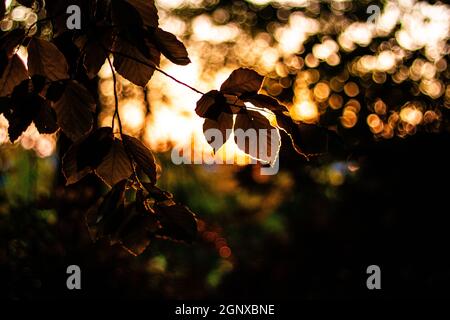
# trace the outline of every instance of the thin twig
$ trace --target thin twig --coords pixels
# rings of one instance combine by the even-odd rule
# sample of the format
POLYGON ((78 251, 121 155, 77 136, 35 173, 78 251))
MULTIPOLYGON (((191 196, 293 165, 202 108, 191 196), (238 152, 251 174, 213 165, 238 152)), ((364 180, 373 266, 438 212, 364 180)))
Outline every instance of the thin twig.
POLYGON ((150 107, 150 103, 148 99, 148 88, 147 86, 148 85, 144 86, 143 90, 144 98, 144 102, 146 110, 146 115, 149 115, 151 112, 150 107))
POLYGON ((177 79, 173 76, 164 71, 156 66, 156 65, 143 61, 142 60, 129 55, 124 53, 111 50, 109 52, 113 54, 116 54, 135 61, 153 69, 163 74, 178 83, 182 85, 199 94, 203 95, 205 94, 201 91, 177 79))
POLYGON ((112 74, 114 89, 115 107, 115 111, 113 116, 112 125, 112 130, 114 133, 114 121, 116 116, 117 118, 119 127, 119 131, 122 143, 130 163, 134 176, 136 180, 142 189, 144 187, 143 186, 140 180, 136 171, 135 164, 134 160, 131 154, 128 150, 127 146, 124 141, 123 136, 123 132, 121 120, 119 112, 119 105, 117 89, 117 80, 114 68, 110 58, 108 54, 107 56, 107 60, 111 70, 112 74))
POLYGON ((115 109, 115 110, 112 121, 112 130, 114 131, 114 121, 117 116, 119 127, 121 138, 123 134, 122 125, 119 112, 119 104, 117 90, 117 79, 116 77, 114 68, 110 58, 108 54, 107 56, 107 60, 109 64, 112 73, 114 89, 115 109))
MULTIPOLYGON (((154 69, 155 70, 163 74, 178 83, 186 87, 199 94, 204 95, 205 93, 177 79, 163 70, 154 65, 141 60, 124 53, 111 50, 109 52, 112 54, 116 54, 123 57, 130 59, 137 62, 154 69)), ((241 109, 243 108, 246 109, 248 108, 244 105, 244 106, 239 105, 235 103, 227 103, 228 105, 233 106, 239 107, 241 109)), ((239 100, 239 97, 236 96, 236 100, 239 100)))

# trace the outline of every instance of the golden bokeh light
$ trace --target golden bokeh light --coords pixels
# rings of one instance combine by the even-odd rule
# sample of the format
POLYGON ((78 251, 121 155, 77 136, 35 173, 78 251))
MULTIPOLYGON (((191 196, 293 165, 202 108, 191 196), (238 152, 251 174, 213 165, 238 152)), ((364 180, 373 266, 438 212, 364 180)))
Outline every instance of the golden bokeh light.
POLYGON ((383 100, 379 99, 375 102, 374 107, 373 107, 375 112, 380 115, 385 115, 387 111, 387 107, 383 100))
POLYGON ((356 124, 358 120, 358 116, 354 109, 350 107, 345 107, 342 116, 340 119, 341 123, 343 127, 348 129, 353 128, 356 124))
POLYGON ((130 101, 125 101, 121 103, 120 107, 121 111, 121 119, 125 128, 132 132, 137 132, 141 129, 144 124, 145 118, 145 114, 144 107, 140 100, 128 100, 130 101))
POLYGON ((403 107, 401 111, 400 112, 400 119, 410 125, 415 126, 419 125, 422 121, 423 117, 422 111, 413 105, 408 105, 404 107, 403 107))
MULTIPOLYGON (((440 105, 450 109, 450 87, 447 83, 448 75, 448 43, 450 24, 450 8, 439 2, 431 4, 423 1, 387 0, 379 17, 373 21, 357 21, 349 14, 354 4, 350 1, 332 1, 328 4, 333 13, 325 19, 316 2, 304 0, 249 0, 236 5, 215 8, 219 1, 187 0, 157 0, 161 28, 172 32, 185 44, 192 63, 186 66, 177 66, 162 58, 161 68, 174 77, 204 92, 218 88, 235 68, 248 67, 268 76, 263 89, 265 93, 284 101, 293 119, 310 123, 318 123, 326 112, 333 112, 344 128, 354 128, 359 116, 366 117, 361 119, 377 137, 390 138, 396 135, 412 134, 421 123, 434 124, 443 120, 438 108, 410 103, 402 107, 381 96, 372 97, 367 103, 364 99, 366 91, 371 85, 406 84, 417 82, 410 91, 414 96, 443 101, 440 105), (262 9, 269 4, 274 8, 276 18, 264 27, 253 28, 262 9), (187 19, 176 12, 183 9, 198 13, 187 19), (347 55, 359 47, 365 47, 362 53, 348 60, 347 55), (198 8, 209 8, 200 12, 198 8)), ((117 88, 120 98, 120 114, 126 133, 143 137, 146 144, 155 151, 165 152, 174 147, 191 146, 194 139, 200 153, 211 154, 211 148, 204 138, 202 130, 203 120, 195 114, 195 106, 200 95, 156 72, 145 91, 119 76, 117 88)), ((99 117, 99 125, 110 126, 114 112, 114 102, 112 73, 106 62, 99 72, 99 99, 102 106, 99 117)), ((30 27, 37 21, 38 15, 31 9, 6 0, 7 15, 0 23, 2 31, 10 31, 18 25, 30 27)), ((23 134, 20 143, 24 148, 33 149, 42 157, 55 149, 55 136, 40 135, 33 128, 23 134)), ((225 159, 237 157, 239 163, 248 163, 248 158, 231 143, 227 143, 216 156, 225 159)), ((0 144, 8 141, 7 121, 3 116, 0 120, 0 144)), ((26 64, 28 54, 23 46, 17 52, 26 64)), ((41 36, 50 36, 51 28, 42 25, 41 36)), ((34 26, 29 35, 39 30, 34 26)))
POLYGON ((369 125, 370 129, 373 133, 377 134, 383 131, 384 125, 384 124, 381 120, 377 114, 370 114, 367 118, 367 124, 369 125))
POLYGON ((344 88, 344 92, 345 92, 347 96, 352 97, 356 97, 359 93, 359 89, 358 85, 354 82, 349 82, 345 84, 344 88))
POLYGON ((313 91, 314 95, 318 101, 325 101, 328 97, 330 93, 330 88, 327 83, 323 82, 320 82, 316 84, 313 91))
POLYGON ((339 109, 341 108, 343 103, 343 99, 341 95, 336 94, 332 94, 329 99, 328 101, 331 108, 334 109, 339 109))
POLYGON ((297 102, 291 107, 290 112, 292 119, 305 122, 308 123, 314 123, 318 121, 319 115, 318 109, 316 104, 313 102, 309 100, 303 100, 297 102))

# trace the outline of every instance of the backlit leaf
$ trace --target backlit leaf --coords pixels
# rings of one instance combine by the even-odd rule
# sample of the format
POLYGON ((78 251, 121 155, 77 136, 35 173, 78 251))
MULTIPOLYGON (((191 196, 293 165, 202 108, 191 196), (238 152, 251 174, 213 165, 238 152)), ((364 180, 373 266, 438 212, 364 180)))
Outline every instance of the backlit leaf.
POLYGON ((169 206, 157 205, 154 207, 157 217, 160 222, 162 228, 157 233, 157 235, 173 240, 184 241, 190 243, 196 239, 197 235, 197 222, 194 213, 188 208, 179 204, 169 206))
POLYGON ((273 127, 265 116, 258 112, 254 111, 249 111, 237 115, 234 127, 235 142, 240 149, 253 158, 261 160, 266 162, 273 163, 278 155, 279 147, 280 149, 281 139, 278 130, 273 127))
POLYGON ((195 110, 197 114, 201 117, 210 119, 217 120, 222 111, 223 112, 226 111, 227 106, 225 97, 220 92, 216 90, 212 90, 202 96, 200 100, 198 100, 197 105, 195 110))
POLYGON ((240 68, 233 71, 229 77, 222 85, 220 89, 221 92, 230 94, 239 95, 246 93, 256 93, 260 88, 262 84, 264 77, 260 75, 255 71, 250 69, 244 68, 240 68))
POLYGON ((91 237, 94 241, 99 239, 105 236, 112 235, 117 232, 125 217, 124 204, 125 189, 127 180, 122 180, 112 187, 112 189, 103 197, 98 200, 88 211, 86 215, 86 219, 91 237))
POLYGON ((85 167, 78 166, 77 156, 80 151, 80 147, 79 143, 74 143, 64 155, 62 161, 62 170, 64 175, 66 179, 66 186, 77 182, 88 174, 92 172, 92 168, 89 166, 83 166, 85 167))
POLYGON ((113 143, 113 138, 112 129, 109 127, 102 127, 92 132, 73 144, 67 151, 62 160, 63 173, 67 181, 67 185, 75 183, 98 167, 102 162, 104 158, 108 155, 113 143))
POLYGON ((16 50, 19 44, 21 44, 25 36, 25 32, 22 28, 17 28, 1 36, 0 41, 0 77, 3 77, 4 72, 16 50))
POLYGON ((157 9, 155 5, 154 0, 126 0, 126 2, 127 2, 133 6, 137 11, 141 17, 143 24, 148 27, 157 27, 158 25, 158 14, 157 9))
POLYGON ((130 136, 124 134, 122 138, 124 143, 126 152, 130 154, 133 159, 149 178, 153 183, 156 183, 157 177, 157 167, 155 158, 153 154, 140 140, 130 136))
POLYGON ((171 33, 165 31, 161 29, 157 28, 153 33, 154 43, 159 51, 172 62, 179 65, 186 65, 191 62, 188 56, 187 51, 183 43, 176 38, 176 36, 171 33))
POLYGON ((203 126, 203 131, 206 138, 209 144, 213 147, 213 152, 217 152, 220 147, 226 142, 231 134, 233 126, 233 114, 221 113, 218 118, 217 121, 209 119, 205 119, 203 126), (208 130, 212 129, 217 129, 221 134, 220 140, 218 141, 214 140, 216 139, 215 134, 211 135, 211 130, 208 135, 208 130))
POLYGON ((105 63, 108 53, 112 46, 113 42, 113 33, 111 28, 105 27, 97 27, 91 32, 93 33, 91 37, 86 36, 80 37, 76 43, 80 49, 82 53, 83 57, 83 63, 86 69, 89 78, 94 78, 98 73, 104 63, 105 63))
POLYGON ((108 154, 104 158, 101 163, 97 168, 95 172, 101 179, 111 186, 124 179, 130 177, 133 172, 129 158, 125 151, 121 140, 115 139, 113 142, 108 154))
POLYGON ((91 129, 93 124, 93 112, 95 112, 95 101, 91 95, 84 86, 73 80, 66 83, 61 97, 54 105, 57 115, 57 120, 59 125, 63 131, 71 140, 76 141, 91 129))
POLYGON ((246 99, 257 107, 269 109, 275 114, 278 127, 287 133, 291 140, 294 150, 301 155, 308 156, 322 154, 328 151, 328 140, 330 132, 326 129, 316 125, 293 121, 291 117, 288 114, 288 109, 284 106, 278 103, 278 101, 270 97, 262 95, 255 95, 246 99))
POLYGON ((18 139, 23 132, 27 129, 31 122, 36 120, 40 110, 44 107, 47 101, 34 90, 33 82, 29 79, 27 79, 14 88, 11 97, 8 110, 5 110, 4 114, 9 123, 8 131, 11 142, 13 142, 18 139))
POLYGON ((55 132, 58 128, 55 111, 52 109, 47 101, 46 103, 42 103, 38 112, 33 121, 39 133, 49 134, 55 132))
POLYGON ((9 61, 0 79, 0 96, 5 96, 11 94, 16 86, 20 84, 24 80, 28 78, 28 74, 24 64, 20 58, 15 54, 9 61))
POLYGON ((135 202, 125 208, 127 219, 126 223, 121 227, 117 237, 122 245, 127 251, 136 256, 141 254, 149 245, 154 233, 156 232, 160 225, 156 219, 155 215, 145 210, 136 202, 135 202))
POLYGON ((160 58, 160 52, 151 43, 147 43, 149 58, 143 55, 141 51, 124 40, 119 38, 114 42, 114 67, 118 73, 131 82, 142 87, 146 85, 152 76, 155 70, 152 66, 159 66, 160 58))
POLYGON ((30 75, 41 75, 52 81, 62 80, 68 78, 68 66, 64 56, 54 44, 45 40, 36 38, 32 38, 28 46, 28 70, 30 75))

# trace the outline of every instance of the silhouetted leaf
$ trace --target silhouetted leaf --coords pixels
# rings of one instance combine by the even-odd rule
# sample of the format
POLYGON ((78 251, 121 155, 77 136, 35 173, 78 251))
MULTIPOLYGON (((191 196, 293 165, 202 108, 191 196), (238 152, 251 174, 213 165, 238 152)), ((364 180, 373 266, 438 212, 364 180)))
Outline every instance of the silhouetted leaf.
POLYGON ((115 139, 114 140, 108 154, 104 158, 101 163, 97 168, 95 172, 102 180, 110 186, 114 185, 121 180, 129 178, 133 172, 130 161, 125 151, 121 140, 115 139))
POLYGON ((276 116, 277 126, 288 134, 291 140, 293 146, 297 153, 304 155, 299 145, 298 124, 294 122, 288 114, 288 110, 285 106, 281 104, 275 99, 271 97, 264 95, 258 94, 254 94, 244 98, 246 102, 247 101, 260 108, 264 108, 269 110, 273 112, 276 116))
POLYGON ((279 151, 281 141, 278 130, 273 127, 265 116, 258 112, 249 110, 244 113, 237 115, 234 127, 235 142, 240 149, 253 158, 256 159, 271 163, 275 161, 279 151), (272 130, 276 130, 273 133, 272 130))
POLYGON ((151 44, 147 42, 147 46, 149 58, 143 55, 139 49, 131 45, 124 40, 119 38, 114 42, 114 67, 118 73, 128 80, 135 84, 143 87, 148 83, 155 70, 152 66, 159 66, 160 58, 160 52, 151 44))
POLYGON ((129 46, 133 47, 148 59, 151 58, 151 54, 149 53, 148 46, 144 40, 147 36, 146 27, 143 19, 145 18, 132 4, 124 0, 117 0, 111 3, 111 8, 112 20, 116 30, 118 39, 125 42, 129 46))
POLYGON ((22 28, 17 28, 3 35, 0 39, 0 77, 2 77, 5 70, 18 45, 22 42, 25 36, 25 32, 22 28))
MULTIPOLYGON (((268 119, 259 113, 254 111, 248 111, 245 105, 245 101, 249 101, 247 97, 254 96, 261 96, 256 93, 261 87, 264 77, 252 70, 243 68, 239 68, 231 73, 230 77, 222 84, 220 91, 213 90, 203 95, 201 99, 197 102, 196 113, 200 116, 206 118, 203 129, 204 133, 211 128, 216 128, 220 130, 226 142, 229 136, 225 130, 232 128, 233 122, 231 114, 237 114, 237 127, 235 123, 235 129, 241 129, 245 131, 249 129, 254 129, 258 131, 256 141, 252 141, 252 146, 249 145, 250 141, 247 139, 239 143, 238 147, 254 158, 270 162, 274 160, 278 153, 280 139, 278 132, 275 137, 270 130, 275 128, 271 126, 268 119), (264 146, 260 145, 258 133, 262 128, 267 131, 261 135, 267 139, 267 141, 264 146), (276 152, 270 152, 273 143, 276 143, 276 152), (261 159, 258 153, 267 155, 261 159)), ((212 141, 208 141, 211 145, 219 147, 223 144, 212 141)), ((210 140, 211 137, 205 135, 206 139, 210 140)))
POLYGON ((133 159, 149 178, 153 183, 156 183, 157 177, 157 167, 155 158, 152 152, 139 140, 133 137, 124 134, 122 138, 125 146, 126 152, 130 154, 133 159))
POLYGON ((162 228, 157 233, 157 235, 173 240, 184 241, 190 243, 196 239, 197 235, 197 221, 193 212, 185 206, 178 204, 167 206, 157 204, 154 208, 162 228))
POLYGON ((82 168, 88 166, 94 169, 100 164, 109 152, 112 145, 114 139, 111 127, 102 127, 93 131, 84 138, 79 141, 80 148, 80 152, 77 156, 77 167, 82 168))
POLYGON ((236 95, 240 95, 246 93, 257 93, 261 86, 263 81, 264 77, 258 74, 257 72, 250 69, 242 68, 233 71, 229 77, 222 85, 220 89, 221 92, 236 95))
POLYGON ((57 120, 60 127, 67 136, 74 141, 78 140, 80 138, 92 128, 93 120, 93 116, 92 114, 95 110, 95 101, 85 87, 75 81, 71 80, 66 83, 66 84, 61 97, 54 105, 57 115, 57 120))
POLYGON ((186 65, 191 62, 184 44, 177 39, 176 36, 157 27, 152 33, 153 42, 158 50, 166 57, 171 61, 176 64, 181 65, 186 65))
POLYGON ((39 132, 44 133, 54 133, 57 129, 53 112, 50 108, 47 101, 35 90, 32 80, 27 79, 14 88, 11 96, 9 109, 5 110, 4 114, 9 123, 8 131, 10 139, 13 143, 25 131, 32 122, 34 122, 39 132))
POLYGON ((45 95, 47 99, 53 102, 56 102, 61 99, 62 96, 65 90, 67 82, 63 81, 59 81, 55 82, 52 82, 48 87, 45 95))
POLYGON ((11 112, 10 111, 11 97, 0 97, 0 114, 11 112))
POLYGON ((274 99, 270 97, 262 95, 258 95, 248 98, 248 101, 259 107, 269 109, 275 114, 278 127, 287 133, 291 140, 294 150, 301 155, 308 156, 322 154, 328 151, 328 141, 331 133, 326 129, 314 124, 309 124, 300 122, 296 122, 288 115, 288 111, 286 107, 280 104, 274 99))
POLYGON ((43 94, 45 90, 44 89, 46 88, 47 82, 46 78, 43 76, 38 75, 34 75, 31 79, 33 85, 33 89, 36 93, 43 94))
POLYGON ((245 100, 260 108, 265 108, 271 111, 275 114, 278 127, 287 133, 291 140, 294 150, 301 155, 306 156, 323 153, 328 150, 328 135, 327 130, 316 125, 292 121, 294 120, 288 115, 288 110, 284 105, 280 104, 277 100, 265 95, 257 94, 245 98, 245 100))
POLYGON ((28 46, 28 70, 31 76, 36 75, 42 75, 52 81, 62 80, 68 78, 68 66, 64 56, 54 44, 45 40, 36 38, 32 38, 28 46))
POLYGON ((221 113, 218 118, 217 121, 209 119, 205 119, 203 126, 203 131, 206 138, 208 142, 213 148, 213 152, 217 152, 220 147, 226 142, 231 134, 233 126, 233 115, 226 113, 221 113), (215 141, 215 136, 213 135, 211 136, 207 134, 207 131, 211 129, 218 129, 221 133, 221 137, 222 141, 215 141))
POLYGON ((127 219, 126 223, 121 227, 117 236, 117 237, 124 248, 130 253, 136 256, 141 254, 149 245, 154 234, 160 226, 159 222, 156 219, 155 215, 147 211, 138 204, 138 202, 135 202, 125 208, 127 219))
POLYGON ((78 143, 74 143, 65 154, 62 160, 63 173, 66 179, 66 186, 77 182, 87 175, 92 172, 92 168, 90 166, 78 167, 77 157, 80 151, 80 147, 78 143))
POLYGON ((6 116, 7 119, 9 124, 8 131, 9 138, 11 142, 15 142, 22 134, 28 127, 32 122, 33 121, 29 118, 31 117, 14 115, 12 116, 6 116))
POLYGON ((275 99, 269 96, 264 95, 260 94, 253 94, 247 95, 241 96, 241 99, 247 102, 249 102, 258 107, 267 109, 277 114, 281 112, 288 112, 288 110, 285 106, 281 104, 275 99))
POLYGON ((217 121, 219 116, 222 112, 229 113, 239 113, 245 110, 244 100, 240 98, 255 94, 260 88, 263 81, 264 77, 252 70, 243 68, 236 69, 238 70, 233 71, 229 78, 222 84, 220 91, 214 90, 210 91, 202 96, 202 98, 197 102, 196 113, 201 117, 217 121))
POLYGON ((48 101, 41 104, 38 112, 33 121, 39 133, 44 133, 48 134, 56 132, 58 128, 55 111, 49 105, 48 101))
POLYGON ((89 78, 94 78, 98 73, 102 66, 106 60, 108 53, 111 49, 114 40, 112 29, 108 27, 97 26, 97 27, 92 29, 90 35, 84 35, 78 38, 76 42, 75 42, 81 52, 84 66, 86 68, 87 74, 89 78))
POLYGON ((202 96, 200 100, 198 100, 197 105, 195 110, 197 114, 201 117, 216 120, 218 119, 219 115, 227 110, 226 98, 224 97, 222 93, 216 90, 212 90, 202 96))
POLYGON ((67 181, 67 185, 75 183, 98 167, 109 152, 113 143, 113 135, 111 127, 102 127, 92 132, 73 144, 65 154, 62 160, 63 173, 67 181))
POLYGON ((20 28, 16 28, 2 35, 0 39, 0 51, 1 51, 5 52, 8 57, 12 56, 17 48, 17 46, 21 44, 25 37, 25 30, 20 28))
POLYGON ((88 211, 86 215, 86 220, 92 240, 95 241, 105 236, 112 235, 117 232, 125 217, 124 204, 125 187, 126 187, 127 180, 122 180, 112 187, 112 189, 103 197, 98 200, 88 211))
POLYGON ((98 200, 88 211, 86 219, 92 239, 95 241, 101 238, 108 237, 111 245, 119 243, 130 253, 134 255, 139 255, 146 249, 154 235, 161 227, 156 215, 153 209, 148 209, 144 206, 143 201, 142 192, 138 191, 136 197, 136 201, 131 203, 125 204, 126 193, 126 180, 122 180, 115 185, 106 195, 98 200))
POLYGON ((28 74, 24 64, 20 58, 15 54, 9 61, 7 66, 3 73, 2 77, 0 79, 0 96, 5 96, 11 94, 16 86, 20 84, 24 80, 28 78, 28 74))
POLYGON ((114 25, 120 28, 135 26, 139 27, 143 26, 143 21, 141 16, 136 8, 125 0, 116 0, 111 2, 111 15, 112 21, 114 25))
POLYGON ((154 0, 125 0, 130 4, 136 9, 140 16, 144 25, 148 27, 157 27, 158 25, 158 14, 157 9, 155 5, 154 0))

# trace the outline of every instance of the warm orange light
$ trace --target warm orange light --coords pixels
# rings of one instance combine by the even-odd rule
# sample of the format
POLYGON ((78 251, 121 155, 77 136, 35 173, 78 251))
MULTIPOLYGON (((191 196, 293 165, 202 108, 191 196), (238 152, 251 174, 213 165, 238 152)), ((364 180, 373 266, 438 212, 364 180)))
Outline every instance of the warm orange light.
POLYGON ((307 100, 304 100, 294 104, 292 108, 290 109, 290 113, 291 117, 295 120, 301 121, 309 123, 313 123, 318 121, 319 115, 318 109, 316 104, 311 101, 307 100))
POLYGON ((125 101, 120 107, 120 111, 121 119, 123 123, 124 127, 132 131, 139 131, 143 127, 145 120, 145 115, 144 108, 139 101, 129 100, 131 101, 125 101))
POLYGON ((383 123, 377 114, 370 114, 367 118, 367 123, 369 126, 372 132, 376 134, 381 133, 379 132, 383 131, 384 125, 383 123))
POLYGON ((358 118, 357 114, 356 113, 353 108, 346 107, 343 112, 343 114, 341 118, 340 118, 342 126, 349 129, 350 128, 354 127, 356 125, 358 118))
POLYGON ((227 246, 222 246, 219 251, 220 256, 225 259, 230 257, 231 255, 231 249, 227 246))
POLYGON ((323 82, 319 82, 315 87, 313 91, 316 98, 320 101, 325 101, 328 97, 330 93, 330 88, 327 83, 323 82))
POLYGON ((421 123, 423 116, 422 112, 413 106, 408 106, 406 107, 405 107, 401 110, 400 115, 401 120, 411 125, 415 126, 421 123))

